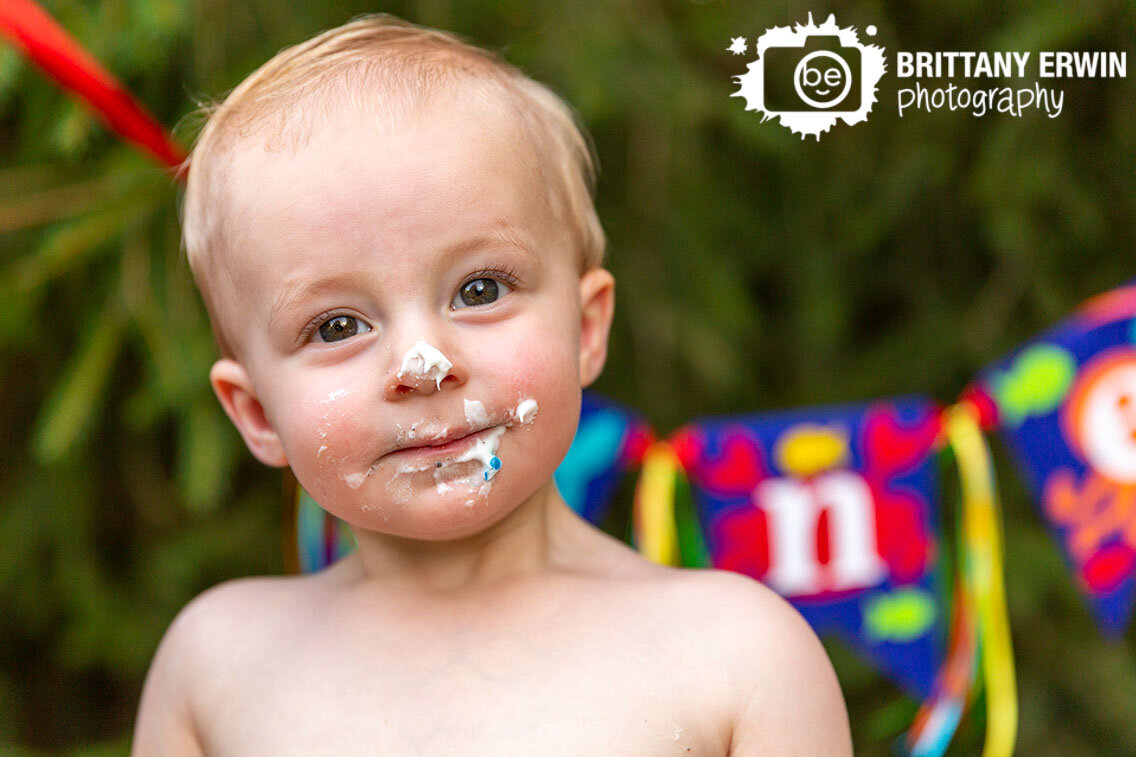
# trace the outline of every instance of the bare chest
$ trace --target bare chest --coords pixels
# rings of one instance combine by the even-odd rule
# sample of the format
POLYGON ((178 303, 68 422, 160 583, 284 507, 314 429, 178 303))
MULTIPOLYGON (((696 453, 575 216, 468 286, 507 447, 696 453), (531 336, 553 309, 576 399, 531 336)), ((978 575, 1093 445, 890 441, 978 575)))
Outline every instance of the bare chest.
POLYGON ((202 724, 211 754, 272 755, 331 753, 346 755, 603 755, 726 755, 730 736, 714 687, 673 639, 610 618, 566 618, 563 624, 538 626, 500 622, 412 625, 366 631, 351 627, 289 638, 289 643, 271 645, 234 675, 215 702, 205 708, 209 722, 202 724))

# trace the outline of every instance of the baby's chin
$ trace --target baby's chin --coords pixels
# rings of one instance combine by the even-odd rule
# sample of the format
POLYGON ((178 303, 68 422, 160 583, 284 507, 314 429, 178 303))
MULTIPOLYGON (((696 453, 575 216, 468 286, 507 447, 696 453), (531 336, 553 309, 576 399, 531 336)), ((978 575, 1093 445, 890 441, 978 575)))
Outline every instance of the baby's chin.
POLYGON ((384 482, 374 477, 349 496, 327 509, 354 527, 398 537, 431 541, 453 540, 471 536, 490 527, 509 515, 519 502, 510 503, 509 486, 500 487, 498 480, 484 480, 481 467, 474 461, 448 467, 444 476, 431 469, 403 472, 384 482))

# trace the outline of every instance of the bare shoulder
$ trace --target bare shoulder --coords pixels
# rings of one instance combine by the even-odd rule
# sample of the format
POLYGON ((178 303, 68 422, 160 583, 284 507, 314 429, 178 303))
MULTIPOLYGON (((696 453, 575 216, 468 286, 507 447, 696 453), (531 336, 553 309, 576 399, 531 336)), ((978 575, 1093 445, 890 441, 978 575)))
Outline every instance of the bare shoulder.
MULTIPOLYGON (((710 610, 722 621, 721 630, 724 642, 753 648, 758 647, 781 654, 806 653, 819 649, 821 654, 827 659, 813 632, 797 611, 781 597, 761 583, 741 574, 718 570, 672 570, 672 581, 676 583, 675 592, 685 601, 710 610)), ((758 657, 755 662, 760 663, 764 658, 758 657)))
POLYGON ((851 755, 851 740, 845 702, 826 652, 809 625, 791 605, 761 583, 740 574, 714 570, 687 570, 663 567, 644 562, 623 572, 629 605, 638 623, 654 627, 654 642, 661 642, 671 649, 673 659, 681 659, 698 672, 700 702, 721 718, 731 757, 755 755, 851 755))
POLYGON ((291 578, 246 578, 227 582, 209 589, 188 603, 177 615, 165 633, 152 661, 143 690, 134 735, 132 755, 170 754, 189 755, 204 753, 206 745, 202 742, 197 704, 222 693, 235 674, 235 662, 249 658, 249 652, 273 641, 272 628, 289 628, 285 621, 290 609, 302 605, 301 597, 313 593, 315 585, 327 578, 295 577, 291 578))
POLYGON ((679 572, 680 593, 691 607, 717 620, 712 642, 720 645, 733 664, 731 686, 735 707, 733 730, 729 754, 735 757, 760 754, 851 755, 851 742, 844 700, 826 652, 806 621, 783 599, 757 581, 735 573, 705 570, 679 572))
POLYGON ((166 633, 155 657, 155 663, 164 662, 163 657, 192 661, 195 669, 228 663, 233 657, 242 657, 242 647, 262 645, 266 641, 262 636, 274 627, 278 634, 280 630, 296 623, 300 609, 310 607, 310 599, 318 594, 318 586, 329 581, 324 574, 310 576, 241 578, 223 583, 209 589, 195 598, 178 613, 166 633))
MULTIPOLYGON (((648 629, 645 643, 668 650, 670 659, 682 660, 696 675, 700 706, 721 719, 732 757, 774 754, 851 756, 851 739, 844 700, 828 656, 810 626, 788 602, 756 580, 728 571, 676 569, 652 564, 622 544, 606 544, 588 555, 588 562, 614 600, 609 617, 622 616, 636 629, 648 629)), ((634 633, 627 628, 624 638, 634 638, 634 633)))

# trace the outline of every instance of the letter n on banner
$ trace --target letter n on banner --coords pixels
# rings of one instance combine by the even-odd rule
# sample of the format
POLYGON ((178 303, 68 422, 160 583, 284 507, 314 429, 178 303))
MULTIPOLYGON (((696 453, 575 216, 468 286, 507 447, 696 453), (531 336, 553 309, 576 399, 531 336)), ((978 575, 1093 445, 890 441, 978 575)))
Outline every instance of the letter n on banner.
POLYGON ((671 440, 688 474, 715 567, 753 575, 790 600, 819 634, 839 635, 910 692, 923 699, 929 694, 942 653, 944 619, 935 569, 938 552, 935 459, 940 427, 940 408, 931 401, 914 398, 848 406, 700 421, 677 432, 671 440))

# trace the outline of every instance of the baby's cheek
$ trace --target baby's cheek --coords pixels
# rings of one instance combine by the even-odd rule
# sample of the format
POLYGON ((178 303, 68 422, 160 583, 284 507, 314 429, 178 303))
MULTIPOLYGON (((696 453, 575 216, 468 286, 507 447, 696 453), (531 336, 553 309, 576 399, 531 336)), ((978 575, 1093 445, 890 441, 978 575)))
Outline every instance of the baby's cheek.
POLYGON ((530 430, 540 437, 542 447, 549 452, 570 443, 579 416, 580 390, 577 365, 573 355, 568 353, 558 344, 531 342, 520 344, 516 362, 519 368, 507 381, 510 399, 518 401, 532 399, 538 402, 533 424, 515 427, 515 431, 524 432, 530 430))
POLYGON ((296 423, 293 431, 285 441, 287 451, 294 468, 299 468, 322 475, 332 472, 342 464, 350 462, 351 451, 359 449, 361 430, 359 423, 368 416, 366 394, 358 390, 337 386, 326 391, 314 392, 296 401, 296 423))
POLYGON ((534 337, 531 333, 516 333, 496 341, 488 364, 504 384, 519 392, 531 391, 536 387, 569 383, 578 379, 577 352, 568 348, 567 339, 534 337))

